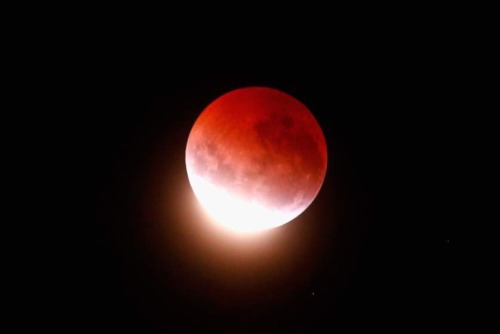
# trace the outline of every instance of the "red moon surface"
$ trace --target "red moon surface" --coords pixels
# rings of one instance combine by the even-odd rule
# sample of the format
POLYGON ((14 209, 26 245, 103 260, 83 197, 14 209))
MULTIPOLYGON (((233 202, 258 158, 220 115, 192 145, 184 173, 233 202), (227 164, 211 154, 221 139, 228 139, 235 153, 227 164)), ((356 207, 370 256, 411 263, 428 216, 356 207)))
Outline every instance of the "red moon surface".
POLYGON ((237 232, 249 232, 267 229, 282 225, 297 217, 310 205, 317 195, 323 183, 327 167, 327 148, 323 133, 318 123, 306 106, 295 98, 277 89, 262 87, 248 87, 231 91, 219 97, 206 107, 195 122, 188 137, 186 152, 186 165, 189 181, 198 200, 208 215, 217 223, 237 232))

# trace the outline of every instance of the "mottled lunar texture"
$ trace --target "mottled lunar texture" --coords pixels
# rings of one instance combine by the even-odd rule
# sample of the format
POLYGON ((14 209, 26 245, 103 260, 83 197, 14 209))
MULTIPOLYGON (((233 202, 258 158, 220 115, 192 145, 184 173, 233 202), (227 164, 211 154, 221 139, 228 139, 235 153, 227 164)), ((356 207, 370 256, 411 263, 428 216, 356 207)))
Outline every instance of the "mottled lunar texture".
POLYGON ((275 89, 260 87, 251 87, 234 90, 221 96, 207 106, 196 121, 189 135, 186 151, 186 165, 189 179, 195 194, 202 205, 211 216, 228 227, 248 231, 275 227, 286 223, 300 214, 309 206, 319 192, 325 176, 327 165, 327 152, 325 140, 321 129, 314 117, 304 104, 291 96, 275 89), (273 218, 265 217, 265 213, 253 217, 253 213, 260 211, 270 213, 273 218), (219 205, 214 204, 218 196, 229 203, 219 205), (217 211, 241 210, 229 215, 217 211), (245 215, 256 220, 243 223, 245 215), (238 203, 230 207, 233 200, 238 203))

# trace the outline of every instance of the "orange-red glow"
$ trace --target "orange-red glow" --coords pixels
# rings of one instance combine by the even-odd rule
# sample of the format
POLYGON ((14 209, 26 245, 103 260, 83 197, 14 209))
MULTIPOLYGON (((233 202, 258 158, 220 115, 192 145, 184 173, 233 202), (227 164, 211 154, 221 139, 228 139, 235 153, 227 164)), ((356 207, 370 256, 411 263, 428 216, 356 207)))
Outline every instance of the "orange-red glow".
POLYGON ((308 207, 317 195, 325 177, 327 161, 326 143, 321 128, 307 107, 293 97, 275 89, 259 87, 251 87, 232 91, 218 98, 205 109, 195 123, 189 136, 186 151, 186 164, 189 180, 196 196, 208 215, 216 221, 231 230, 241 232, 249 232, 272 228, 285 224, 299 215, 308 207))

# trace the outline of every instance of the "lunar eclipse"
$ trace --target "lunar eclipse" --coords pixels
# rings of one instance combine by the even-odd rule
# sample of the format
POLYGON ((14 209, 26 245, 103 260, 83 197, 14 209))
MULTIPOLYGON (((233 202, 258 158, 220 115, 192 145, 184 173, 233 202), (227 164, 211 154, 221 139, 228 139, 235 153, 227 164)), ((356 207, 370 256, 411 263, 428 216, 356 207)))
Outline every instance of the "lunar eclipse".
MULTIPOLYGON (((118 36, 115 31, 100 31, 91 41, 96 50, 85 48, 63 64, 62 88, 40 100, 51 110, 33 114, 53 122, 53 129, 33 132, 31 113, 23 113, 22 129, 12 141, 22 159, 20 181, 28 210, 44 198, 47 218, 39 227, 50 232, 51 241, 35 233, 36 244, 31 245, 32 228, 24 228, 13 249, 13 264, 21 269, 18 301, 21 319, 31 312, 29 324, 64 328, 145 333, 185 332, 312 333, 383 329, 432 328, 448 332, 464 327, 462 319, 469 320, 466 300, 475 287, 464 273, 461 231, 468 229, 472 219, 452 219, 464 210, 456 205, 464 182, 461 167, 477 161, 476 145, 469 145, 472 127, 460 126, 460 120, 470 120, 480 106, 460 57, 463 35, 430 29, 429 37, 413 23, 405 30, 400 19, 392 25, 367 10, 368 20, 356 9, 351 14, 319 19, 308 34, 306 24, 282 25, 275 32, 251 23, 249 36, 227 24, 199 43, 170 27, 151 39, 148 34, 118 36), (225 30, 230 27, 239 33, 232 39, 225 30), (24 307, 23 300, 34 300, 33 307, 24 307), (324 38, 308 38, 324 31, 324 38), (141 40, 133 46, 134 35, 141 40)), ((31 98, 29 86, 16 100, 18 107, 31 98)), ((440 26, 448 27, 437 13, 433 17, 440 26)), ((268 15, 273 22, 280 17, 268 15)))
POLYGON ((195 195, 203 208, 215 222, 233 231, 240 232, 253 232, 277 227, 289 222, 306 210, 316 197, 323 183, 327 167, 327 151, 326 142, 320 126, 309 109, 297 99, 277 89, 262 87, 248 87, 234 90, 220 96, 204 109, 194 124, 188 138, 185 156, 188 178, 195 195))

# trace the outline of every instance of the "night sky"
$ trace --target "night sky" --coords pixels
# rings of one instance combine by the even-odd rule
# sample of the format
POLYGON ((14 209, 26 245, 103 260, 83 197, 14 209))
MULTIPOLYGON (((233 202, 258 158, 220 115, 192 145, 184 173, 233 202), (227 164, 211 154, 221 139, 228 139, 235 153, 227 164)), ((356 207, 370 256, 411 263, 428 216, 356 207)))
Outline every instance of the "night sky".
POLYGON ((64 289, 63 317, 70 328, 133 330, 137 332, 314 332, 322 329, 376 329, 445 328, 451 325, 456 307, 454 279, 454 234, 451 222, 440 211, 441 197, 449 181, 441 162, 447 153, 443 131, 450 101, 458 99, 453 71, 446 64, 446 56, 368 37, 355 43, 338 42, 336 50, 328 53, 312 50, 305 58, 286 49, 276 52, 262 49, 207 59, 198 59, 211 50, 200 46, 186 58, 180 53, 164 61, 150 49, 123 55, 122 50, 95 57, 71 75, 82 76, 82 83, 72 93, 68 106, 75 109, 68 130, 77 139, 68 150, 78 153, 71 185, 79 190, 74 200, 81 211, 81 222, 66 239, 75 251, 66 261, 72 269, 64 289), (306 104, 321 125, 328 145, 328 167, 325 182, 313 204, 294 221, 255 237, 244 238, 232 237, 208 223, 189 186, 184 161, 185 146, 191 127, 202 110, 217 97, 233 89, 249 86, 265 86, 280 89, 306 104))

